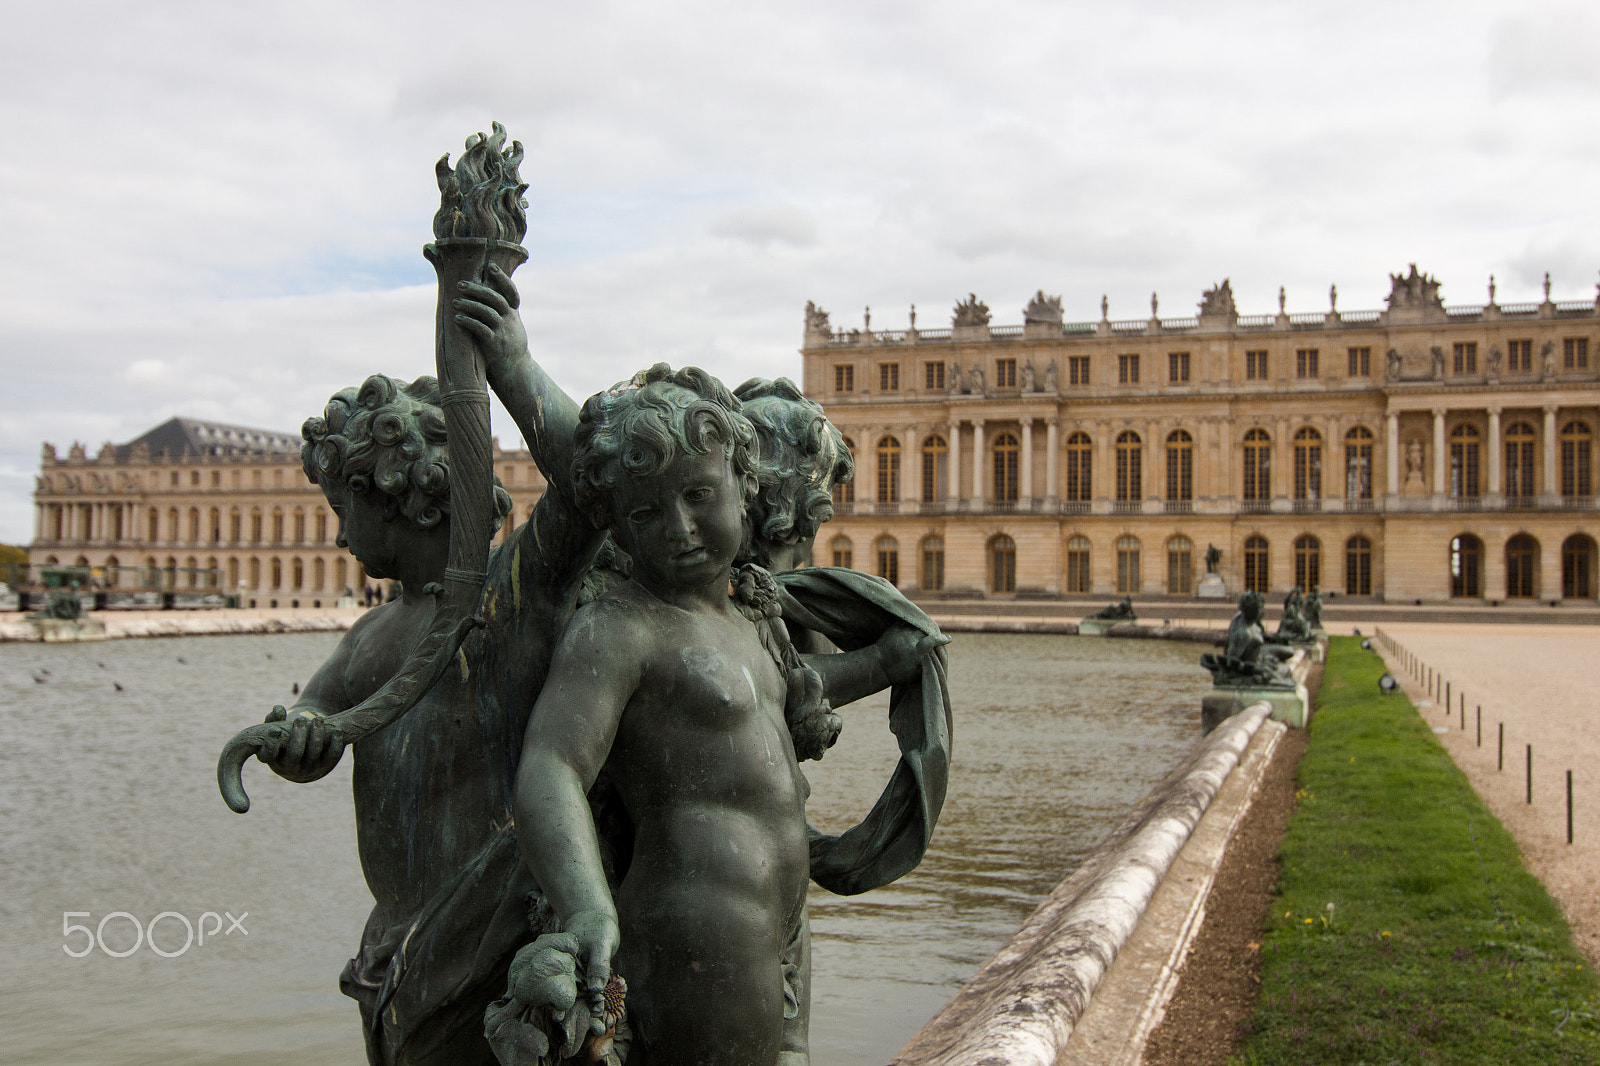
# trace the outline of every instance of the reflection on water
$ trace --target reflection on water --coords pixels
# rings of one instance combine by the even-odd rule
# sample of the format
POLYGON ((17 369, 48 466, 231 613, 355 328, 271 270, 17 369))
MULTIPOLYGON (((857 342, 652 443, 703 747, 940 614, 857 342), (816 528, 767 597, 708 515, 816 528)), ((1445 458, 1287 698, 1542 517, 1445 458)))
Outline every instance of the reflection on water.
MULTIPOLYGON (((364 1056, 355 1006, 337 992, 336 975, 355 946, 370 903, 356 857, 347 763, 314 786, 290 786, 252 762, 245 775, 255 806, 245 817, 229 813, 215 790, 215 758, 223 740, 290 694, 333 649, 337 633, 137 640, 70 646, 0 644, 0 1036, 6 1063, 168 1064, 362 1063, 364 1056), (84 944, 83 933, 63 937, 63 913, 89 912, 65 921, 95 927, 109 912, 126 911, 146 925, 160 912, 241 914, 247 933, 213 934, 172 959, 143 947, 124 958, 66 955, 84 944)), ((950 650, 956 741, 949 799, 926 861, 898 884, 849 900, 812 890, 816 966, 812 1040, 819 1066, 883 1063, 1013 929, 1098 837, 1168 769, 1198 734, 1198 704, 1208 680, 1191 645, 1036 636, 962 635, 950 650)), ((842 829, 870 808, 897 758, 880 698, 845 709, 846 734, 824 762, 805 764, 813 786, 812 817, 822 828, 842 829)), ((102 928, 107 949, 132 947, 133 924, 119 916, 102 928)), ((156 943, 171 953, 185 942, 182 922, 165 918, 156 943)))

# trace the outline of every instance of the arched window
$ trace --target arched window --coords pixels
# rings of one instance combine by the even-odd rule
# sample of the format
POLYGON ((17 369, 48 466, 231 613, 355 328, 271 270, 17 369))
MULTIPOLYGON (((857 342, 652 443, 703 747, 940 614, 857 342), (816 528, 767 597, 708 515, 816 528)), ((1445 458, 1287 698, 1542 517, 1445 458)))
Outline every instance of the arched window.
POLYGON ((1294 499, 1301 501, 1316 501, 1322 498, 1322 472, 1323 442, 1320 433, 1312 427, 1303 427, 1295 433, 1293 445, 1294 453, 1294 499))
POLYGON ((1140 557, 1140 543, 1137 537, 1129 534, 1118 538, 1116 543, 1117 563, 1117 593, 1125 595, 1139 594, 1142 588, 1140 557))
POLYGON ((1066 444, 1066 501, 1086 503, 1092 500, 1092 443, 1088 433, 1076 431, 1069 435, 1066 444))
POLYGON ((1116 502, 1127 505, 1134 504, 1142 499, 1142 442, 1138 434, 1130 430, 1125 430, 1116 438, 1116 473, 1115 480, 1116 502))
MULTIPOLYGON (((320 543, 326 543, 327 537, 327 512, 320 508, 315 512, 314 525, 315 542, 320 543)), ((509 515, 506 521, 508 525, 512 524, 512 520, 509 515)))
POLYGON ((1474 498, 1480 494, 1479 481, 1479 433, 1475 426, 1463 424, 1455 427, 1450 436, 1450 495, 1455 498, 1474 498))
POLYGON ((1013 593, 1016 588, 1016 543, 1008 536, 1001 534, 992 539, 989 546, 991 577, 991 591, 998 593, 1013 593))
POLYGON ((1345 496, 1347 500, 1371 500, 1373 496, 1373 434, 1365 426, 1355 426, 1345 434, 1345 455, 1346 477, 1345 496))
POLYGON ((1244 561, 1245 567, 1244 578, 1245 590, 1266 594, 1270 589, 1269 546, 1268 541, 1262 535, 1256 534, 1246 539, 1244 551, 1244 561))
POLYGON ((853 567, 853 545, 848 537, 841 535, 832 539, 831 546, 832 563, 833 567, 848 569, 853 567))
MULTIPOLYGON (((845 510, 844 505, 854 503, 854 481, 847 481, 840 483, 834 483, 832 490, 833 502, 841 511, 845 510)), ((852 468, 855 467, 856 451, 853 441, 849 438, 844 438, 844 446, 850 454, 852 468)))
POLYGON ((304 543, 306 536, 306 523, 305 514, 302 508, 297 507, 294 512, 293 517, 293 539, 295 543, 304 543))
POLYGON ((1193 591, 1193 543, 1187 536, 1175 535, 1167 541, 1167 551, 1168 593, 1172 595, 1191 595, 1193 591))
POLYGON ((1345 590, 1347 595, 1356 596, 1367 596, 1372 594, 1372 541, 1364 535, 1357 535, 1350 538, 1346 544, 1345 590))
MULTIPOLYGON (((146 557, 140 577, 140 586, 149 589, 155 589, 161 587, 161 572, 155 557, 146 557)), ((49 562, 55 562, 52 558, 49 562)))
POLYGON ((1068 593, 1087 593, 1091 591, 1090 578, 1090 562, 1091 542, 1082 534, 1072 536, 1066 543, 1066 584, 1068 593))
POLYGON ((304 586, 304 567, 302 559, 297 556, 292 560, 291 569, 291 580, 292 588, 297 591, 301 590, 304 586))
POLYGON ((1595 570, 1596 560, 1596 544, 1592 538, 1583 534, 1574 534, 1564 541, 1562 547, 1562 596, 1568 599, 1590 599, 1596 596, 1595 570))
POLYGON ((272 544, 282 544, 284 540, 284 516, 280 508, 274 508, 272 515, 272 544))
POLYGON ((120 563, 118 557, 114 555, 108 557, 104 564, 105 576, 105 585, 109 588, 117 588, 121 585, 120 563))
POLYGON ((206 570, 204 583, 205 587, 214 589, 218 587, 220 574, 219 575, 218 560, 214 557, 209 557, 206 562, 206 570))
MULTIPOLYGON (((147 519, 148 534, 147 539, 150 543, 159 542, 159 511, 153 507, 148 510, 147 519)), ((60 531, 58 526, 56 539, 60 539, 60 531)))
POLYGON ((877 575, 895 585, 899 584, 898 561, 898 541, 887 534, 878 538, 875 544, 877 560, 877 575))
POLYGON ((1535 598, 1538 592, 1537 576, 1539 557, 1539 547, 1537 541, 1530 535, 1523 533, 1514 536, 1508 540, 1505 550, 1506 582, 1506 598, 1535 598))
POLYGON ((209 543, 216 544, 221 542, 221 511, 214 507, 209 510, 209 543))
POLYGON ((321 591, 325 589, 325 562, 323 558, 318 557, 313 560, 312 572, 313 576, 313 588, 317 591, 321 591))
POLYGON ((935 502, 947 499, 949 449, 946 441, 941 435, 935 434, 924 439, 921 447, 922 467, 921 475, 922 489, 921 499, 926 502, 935 502))
POLYGON ((1451 539, 1450 548, 1451 597, 1477 598, 1482 596, 1482 543, 1476 536, 1464 534, 1451 539))
POLYGON ((201 539, 201 515, 198 508, 190 508, 188 514, 188 543, 199 543, 201 539))
POLYGON ((1169 434, 1166 443, 1166 500, 1171 501, 1193 501, 1193 439, 1187 431, 1180 429, 1169 434))
POLYGON ((890 436, 885 436, 878 441, 876 448, 877 468, 876 500, 880 503, 897 503, 900 497, 901 445, 897 438, 890 436))
POLYGON ((229 543, 237 545, 242 541, 242 517, 237 507, 231 509, 229 519, 229 543))
POLYGON ((921 551, 921 562, 920 587, 925 590, 942 590, 944 583, 944 543, 941 536, 931 535, 922 540, 921 551))
POLYGON ((181 533, 179 512, 177 508, 169 508, 167 518, 169 542, 176 543, 181 540, 181 533))
POLYGON ((1243 500, 1265 502, 1271 499, 1271 447, 1270 436, 1264 429, 1254 428, 1245 433, 1243 451, 1243 500))
POLYGON ((341 556, 335 560, 334 573, 335 578, 334 583, 336 592, 342 593, 349 586, 347 560, 341 556))
POLYGON ((1312 534, 1303 534, 1295 539, 1294 544, 1295 585, 1304 593, 1308 594, 1321 585, 1320 564, 1320 541, 1312 534))
POLYGON ((271 588, 275 591, 282 588, 283 582, 282 562, 280 558, 273 558, 270 563, 271 583, 271 588))
POLYGON ((227 590, 230 592, 236 591, 238 587, 240 578, 240 563, 238 557, 230 557, 227 564, 227 590))
POLYGON ((996 502, 1013 503, 1018 500, 1019 480, 1019 461, 1020 451, 1017 438, 1008 432, 1001 432, 996 436, 992 450, 993 470, 993 498, 996 502))
POLYGON ((263 516, 258 508, 253 508, 251 515, 251 544, 260 544, 262 541, 263 531, 262 520, 263 516))
POLYGON ((1535 452, 1536 435, 1530 423, 1520 421, 1510 425, 1506 430, 1504 438, 1505 468, 1504 472, 1505 496, 1526 499, 1536 495, 1535 452))
POLYGON ((1589 426, 1582 422, 1574 421, 1566 424, 1562 429, 1560 438, 1561 490, 1563 497, 1587 497, 1593 494, 1591 470, 1593 447, 1593 434, 1589 426))
POLYGON ((170 590, 178 588, 178 563, 176 557, 167 557, 164 569, 164 587, 170 590))

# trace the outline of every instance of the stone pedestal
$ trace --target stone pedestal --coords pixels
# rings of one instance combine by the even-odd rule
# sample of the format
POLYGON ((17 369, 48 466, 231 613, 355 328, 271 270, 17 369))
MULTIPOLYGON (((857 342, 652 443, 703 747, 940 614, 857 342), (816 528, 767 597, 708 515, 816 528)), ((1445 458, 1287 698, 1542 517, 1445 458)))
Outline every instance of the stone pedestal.
POLYGON ((14 612, 22 609, 20 595, 8 586, 0 583, 0 612, 14 612))
POLYGON ((1293 689, 1265 687, 1216 687, 1202 699, 1202 735, 1208 734, 1223 721, 1257 702, 1267 702, 1271 708, 1271 718, 1292 727, 1304 728, 1306 724, 1308 709, 1308 693, 1303 683, 1298 681, 1293 689))
POLYGON ((31 623, 39 634, 41 642, 50 643, 99 641, 108 639, 105 623, 95 620, 84 619, 74 620, 50 619, 30 619, 31 623))
POLYGON ((1109 620, 1090 618, 1086 618, 1078 623, 1078 635, 1097 636, 1103 636, 1115 623, 1109 620))
POLYGON ((1197 598, 1216 599, 1228 599, 1228 593, 1222 578, 1218 573, 1207 573, 1201 579, 1197 586, 1195 594, 1197 598))

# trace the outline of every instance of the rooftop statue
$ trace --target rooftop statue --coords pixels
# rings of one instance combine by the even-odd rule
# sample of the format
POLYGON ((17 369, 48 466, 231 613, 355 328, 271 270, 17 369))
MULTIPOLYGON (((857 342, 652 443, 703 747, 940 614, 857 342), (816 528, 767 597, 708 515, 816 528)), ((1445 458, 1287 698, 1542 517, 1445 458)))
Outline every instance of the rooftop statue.
POLYGON ((965 300, 957 302, 953 309, 952 326, 984 326, 989 324, 991 316, 988 306, 977 298, 974 292, 965 300))
POLYGON ((1410 310, 1443 309, 1442 299, 1439 292, 1440 284, 1435 278, 1419 272, 1413 262, 1407 275, 1391 274, 1391 293, 1385 298, 1390 310, 1410 310))
POLYGON ((1252 591, 1240 595, 1237 612, 1230 623, 1223 654, 1207 653, 1201 656, 1201 664, 1212 673, 1215 687, 1255 687, 1294 688, 1295 682, 1285 662, 1294 655, 1294 649, 1282 644, 1268 643, 1261 623, 1264 612, 1264 600, 1260 593, 1252 591))
POLYGON ((806 333, 831 334, 830 314, 818 306, 813 302, 808 300, 806 306, 806 333))
POLYGON ((1131 621, 1136 619, 1134 608, 1130 596, 1124 596, 1122 600, 1103 608, 1090 617, 1097 619, 1131 621))
POLYGON ((1199 307, 1199 314, 1203 317, 1221 316, 1226 317, 1237 317, 1237 311, 1230 279, 1225 278, 1221 283, 1204 291, 1199 307))
POLYGON ((1060 325, 1063 321, 1062 297, 1058 296, 1046 296, 1041 288, 1029 301, 1024 310, 1024 322, 1060 325))

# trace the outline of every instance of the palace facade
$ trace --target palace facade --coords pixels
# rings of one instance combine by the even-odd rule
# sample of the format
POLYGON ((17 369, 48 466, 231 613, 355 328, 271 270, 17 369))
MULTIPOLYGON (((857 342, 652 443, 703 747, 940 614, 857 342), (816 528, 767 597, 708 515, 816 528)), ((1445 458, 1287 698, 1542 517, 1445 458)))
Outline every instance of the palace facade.
POLYGON ((1193 596, 1213 545, 1228 595, 1248 588, 1276 594, 1298 585, 1376 601, 1596 600, 1596 509, 1594 451, 1600 424, 1600 301, 1552 302, 1548 276, 1542 303, 1500 304, 1469 306, 1444 306, 1437 281, 1412 269, 1394 277, 1384 311, 1339 311, 1333 290, 1325 313, 1288 314, 1281 291, 1277 315, 1239 315, 1228 281, 1207 292, 1195 317, 1161 318, 1113 321, 1065 322, 1059 299, 1036 294, 1019 325, 991 325, 988 308, 974 296, 957 305, 949 327, 899 330, 833 329, 826 312, 807 305, 802 387, 844 432, 857 459, 857 480, 837 494, 837 515, 819 537, 815 560, 874 572, 921 597, 1193 596))
MULTIPOLYGON (((98 587, 113 590, 212 590, 239 595, 243 606, 322 607, 371 583, 357 560, 337 544, 338 521, 321 492, 302 472, 299 435, 175 417, 124 445, 104 444, 92 458, 78 442, 61 458, 52 444, 44 444, 35 494, 35 535, 28 552, 31 566, 68 569, 98 587)), ((546 484, 527 451, 504 451, 494 442, 495 471, 514 499, 514 514, 525 520, 546 484)))

